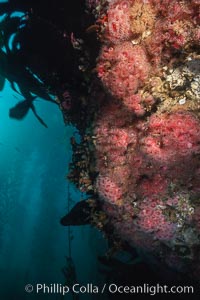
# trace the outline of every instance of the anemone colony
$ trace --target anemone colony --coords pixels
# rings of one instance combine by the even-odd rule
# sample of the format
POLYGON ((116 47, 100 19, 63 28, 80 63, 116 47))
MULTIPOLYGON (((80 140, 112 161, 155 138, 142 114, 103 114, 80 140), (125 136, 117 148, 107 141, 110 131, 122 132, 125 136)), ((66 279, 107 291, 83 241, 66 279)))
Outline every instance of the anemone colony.
MULTIPOLYGON (((86 4, 89 13, 95 17, 95 29, 100 45, 100 49, 96 62, 95 70, 90 77, 88 96, 81 100, 81 109, 87 110, 87 117, 90 121, 85 120, 85 131, 82 143, 75 145, 75 149, 69 177, 81 190, 98 199, 101 204, 101 211, 93 215, 93 223, 108 234, 127 242, 131 245, 154 255, 164 263, 182 272, 190 271, 192 277, 200 275, 199 247, 200 243, 200 185, 199 181, 200 169, 200 83, 200 60, 199 51, 200 29, 200 0, 185 1, 171 0, 88 0, 86 4)), ((64 115, 73 115, 73 107, 67 111, 63 110, 64 115)))

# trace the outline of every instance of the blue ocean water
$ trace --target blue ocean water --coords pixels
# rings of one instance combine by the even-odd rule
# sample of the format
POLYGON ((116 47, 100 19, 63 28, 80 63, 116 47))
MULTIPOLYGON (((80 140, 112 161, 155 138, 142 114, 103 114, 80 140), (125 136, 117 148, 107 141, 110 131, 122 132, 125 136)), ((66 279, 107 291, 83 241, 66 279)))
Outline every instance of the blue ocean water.
MULTIPOLYGON (((35 106, 38 113, 48 125, 48 129, 42 126, 30 111, 23 121, 19 121, 9 118, 9 109, 22 99, 20 95, 16 93, 11 89, 10 85, 7 81, 4 88, 0 95, 0 275, 0 300, 47 299, 72 299, 70 295, 65 298, 58 294, 28 294, 23 290, 26 284, 46 283, 47 285, 53 283, 65 284, 65 279, 61 270, 66 264, 66 258, 68 254, 68 229, 59 225, 59 220, 67 211, 67 184, 66 177, 68 165, 71 158, 71 148, 69 140, 74 133, 75 128, 64 125, 62 114, 57 105, 38 98, 35 102, 35 106)), ((72 254, 76 269, 78 281, 83 284, 99 282, 101 278, 98 272, 97 255, 104 253, 105 245, 100 233, 88 226, 72 228, 73 239, 71 244, 72 254)), ((79 201, 82 195, 70 184, 70 193, 74 202, 79 201)), ((80 295, 79 299, 96 299, 91 295, 80 295)))

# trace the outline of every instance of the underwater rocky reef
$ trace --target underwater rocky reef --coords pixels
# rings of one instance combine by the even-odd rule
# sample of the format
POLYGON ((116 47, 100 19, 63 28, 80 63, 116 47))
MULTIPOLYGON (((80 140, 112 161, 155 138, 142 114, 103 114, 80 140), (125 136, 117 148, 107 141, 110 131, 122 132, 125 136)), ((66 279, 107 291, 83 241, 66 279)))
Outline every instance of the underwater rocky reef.
POLYGON ((188 273, 194 280, 200 276, 200 184, 199 180, 200 166, 200 56, 199 48, 200 34, 200 1, 156 0, 87 0, 86 5, 88 14, 93 16, 93 21, 87 29, 84 40, 75 39, 73 45, 80 58, 79 67, 82 77, 81 84, 84 92, 74 100, 66 93, 66 98, 59 101, 66 123, 74 123, 81 135, 80 143, 72 138, 73 157, 68 178, 82 191, 88 195, 92 224, 102 230, 107 238, 117 241, 119 248, 123 248, 123 243, 155 257, 159 262, 184 274, 188 273), (91 44, 96 44, 99 48, 92 49, 91 44))

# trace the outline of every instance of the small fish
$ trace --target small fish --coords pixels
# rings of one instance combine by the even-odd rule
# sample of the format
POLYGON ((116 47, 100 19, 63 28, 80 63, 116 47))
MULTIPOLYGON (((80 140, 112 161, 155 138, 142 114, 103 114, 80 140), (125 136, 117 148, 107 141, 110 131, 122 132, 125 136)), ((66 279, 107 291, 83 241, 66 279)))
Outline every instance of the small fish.
POLYGON ((91 220, 92 213, 91 198, 89 201, 85 200, 80 201, 77 203, 75 205, 68 214, 65 215, 60 221, 60 223, 64 226, 77 226, 90 224, 91 220))

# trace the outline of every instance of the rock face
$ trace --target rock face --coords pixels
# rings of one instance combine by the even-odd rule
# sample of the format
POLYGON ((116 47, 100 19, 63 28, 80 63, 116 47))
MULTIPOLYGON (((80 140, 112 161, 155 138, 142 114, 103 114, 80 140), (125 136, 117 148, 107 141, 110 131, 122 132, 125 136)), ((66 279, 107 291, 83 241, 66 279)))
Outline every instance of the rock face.
POLYGON ((112 225, 114 235, 129 243, 157 256, 161 261, 183 272, 190 271, 192 276, 199 276, 200 238, 200 115, 199 109, 200 105, 200 60, 199 51, 200 27, 200 1, 196 0, 187 1, 135 0, 112 0, 110 1, 88 1, 89 6, 96 18, 99 27, 98 34, 102 45, 97 62, 96 71, 104 91, 100 96, 101 100, 93 125, 94 150, 96 161, 95 171, 98 175, 94 183, 96 193, 102 203, 102 208, 107 217, 106 222, 112 225))

